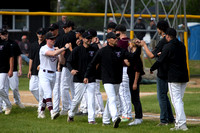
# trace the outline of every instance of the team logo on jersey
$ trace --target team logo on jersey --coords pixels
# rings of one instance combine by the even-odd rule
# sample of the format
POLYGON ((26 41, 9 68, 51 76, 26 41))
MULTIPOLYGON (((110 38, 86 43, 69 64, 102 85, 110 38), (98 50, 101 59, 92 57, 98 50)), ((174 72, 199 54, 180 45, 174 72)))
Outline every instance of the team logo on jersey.
POLYGON ((0 45, 0 50, 3 50, 4 45, 0 45))
POLYGON ((94 55, 94 51, 89 51, 89 54, 92 58, 94 55))
POLYGON ((121 51, 117 52, 116 53, 117 57, 120 57, 121 55, 121 51))
POLYGON ((57 57, 55 56, 50 56, 51 63, 52 62, 53 62, 57 60, 57 57))

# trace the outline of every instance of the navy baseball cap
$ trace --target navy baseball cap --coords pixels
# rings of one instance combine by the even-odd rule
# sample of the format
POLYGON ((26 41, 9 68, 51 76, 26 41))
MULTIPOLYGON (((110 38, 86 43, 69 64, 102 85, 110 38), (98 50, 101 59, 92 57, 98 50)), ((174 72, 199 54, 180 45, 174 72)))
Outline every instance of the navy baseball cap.
POLYGON ((48 39, 55 39, 57 37, 53 35, 52 32, 48 32, 45 34, 45 38, 48 39))
POLYGON ((9 32, 5 29, 0 29, 0 33, 3 35, 9 34, 7 33, 9 32))
POLYGON ((72 21, 67 21, 63 26, 63 28, 71 27, 74 28, 74 22, 72 21))
POLYGON ((117 37, 115 33, 111 32, 107 34, 106 38, 109 39, 111 38, 116 39, 117 37))
POLYGON ((44 34, 46 34, 46 30, 45 29, 41 27, 42 28, 40 28, 35 32, 38 34, 46 35, 44 34))
POLYGON ((50 25, 49 30, 49 31, 53 31, 57 29, 59 29, 59 28, 58 24, 54 23, 50 25))
POLYGON ((92 35, 88 32, 84 32, 82 35, 82 37, 88 39, 92 39, 92 35))
POLYGON ((85 29, 81 27, 79 27, 76 29, 76 33, 77 32, 81 34, 83 34, 85 31, 85 29))
POLYGON ((97 35, 97 31, 94 29, 89 29, 88 32, 93 36, 91 37, 96 37, 97 35))

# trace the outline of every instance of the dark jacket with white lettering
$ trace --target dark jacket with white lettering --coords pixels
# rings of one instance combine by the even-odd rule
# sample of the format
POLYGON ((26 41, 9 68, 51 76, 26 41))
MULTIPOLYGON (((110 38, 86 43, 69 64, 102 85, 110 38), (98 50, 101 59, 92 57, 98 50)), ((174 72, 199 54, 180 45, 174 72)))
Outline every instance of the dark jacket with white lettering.
POLYGON ((188 82, 189 78, 188 77, 188 73, 186 61, 186 52, 184 44, 177 39, 176 38, 172 40, 168 43, 169 44, 164 45, 162 52, 160 56, 156 62, 153 65, 150 70, 152 71, 158 68, 161 64, 165 62, 167 65, 168 63, 168 82, 177 82, 181 83, 184 82, 188 82))
POLYGON ((93 75, 96 65, 99 64, 101 65, 101 77, 103 84, 108 83, 115 84, 119 84, 122 82, 122 78, 123 64, 124 59, 134 59, 135 56, 137 56, 137 54, 132 54, 130 53, 126 50, 122 48, 118 47, 113 47, 109 45, 106 46, 99 50, 91 62, 88 66, 85 76, 87 78, 91 77, 93 75))
MULTIPOLYGON (((87 48, 86 48, 82 45, 75 47, 69 56, 69 58, 67 60, 67 66, 70 71, 74 69, 74 70, 78 70, 77 74, 75 75, 74 76, 73 82, 76 82, 83 83, 85 73, 88 65, 91 61, 94 56, 95 56, 96 52, 99 49, 93 48, 95 47, 90 46, 87 48)), ((89 82, 95 82, 95 74, 89 78, 89 82)))

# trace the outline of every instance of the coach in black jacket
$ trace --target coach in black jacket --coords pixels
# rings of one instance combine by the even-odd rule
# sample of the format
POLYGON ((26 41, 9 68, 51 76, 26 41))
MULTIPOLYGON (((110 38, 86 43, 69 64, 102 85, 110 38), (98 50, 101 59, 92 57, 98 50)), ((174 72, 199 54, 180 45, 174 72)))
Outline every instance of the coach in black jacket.
POLYGON ((89 82, 88 84, 84 84, 84 76, 88 65, 91 61, 94 56, 95 56, 97 49, 91 46, 90 47, 92 37, 88 32, 84 32, 82 36, 83 38, 83 44, 80 45, 75 48, 74 49, 67 60, 67 67, 71 73, 73 76, 74 74, 73 80, 75 88, 75 94, 73 99, 72 100, 71 107, 68 113, 68 122, 74 121, 73 120, 73 118, 75 114, 77 111, 79 105, 85 92, 86 91, 87 91, 88 103, 88 123, 91 124, 96 124, 95 119, 95 75, 89 78, 89 82))
POLYGON ((99 50, 89 65, 86 72, 85 77, 85 81, 86 81, 93 75, 96 65, 99 64, 101 65, 101 78, 104 85, 104 87, 108 97, 108 101, 107 101, 103 116, 103 124, 110 124, 110 115, 112 118, 114 128, 118 127, 121 120, 118 116, 118 114, 116 104, 116 94, 118 94, 119 89, 119 85, 122 81, 122 77, 123 63, 124 59, 132 59, 136 56, 139 54, 132 54, 130 53, 126 50, 122 48, 118 47, 116 47, 117 43, 117 39, 116 35, 112 32, 111 32, 107 34, 107 40, 109 45, 106 46, 99 50))
POLYGON ((169 28, 166 33, 166 39, 169 43, 165 45, 159 58, 153 65, 150 70, 151 71, 153 71, 159 67, 159 65, 163 63, 163 62, 167 62, 168 66, 168 83, 171 99, 173 105, 176 111, 176 122, 175 127, 170 129, 171 130, 184 130, 184 131, 188 129, 186 125, 186 118, 182 99, 184 95, 184 93, 187 83, 189 80, 188 76, 188 72, 186 62, 186 52, 185 47, 182 42, 179 41, 176 37, 176 30, 172 28, 169 28))

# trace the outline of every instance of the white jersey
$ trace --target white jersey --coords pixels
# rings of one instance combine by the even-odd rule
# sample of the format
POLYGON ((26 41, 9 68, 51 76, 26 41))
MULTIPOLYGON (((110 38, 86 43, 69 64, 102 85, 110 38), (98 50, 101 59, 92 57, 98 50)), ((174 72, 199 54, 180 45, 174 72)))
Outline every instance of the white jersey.
POLYGON ((48 51, 54 51, 54 47, 52 48, 51 48, 46 45, 44 46, 42 46, 39 53, 40 57, 40 69, 44 69, 46 70, 53 71, 55 72, 56 70, 58 58, 58 56, 47 56, 44 54, 48 51))

